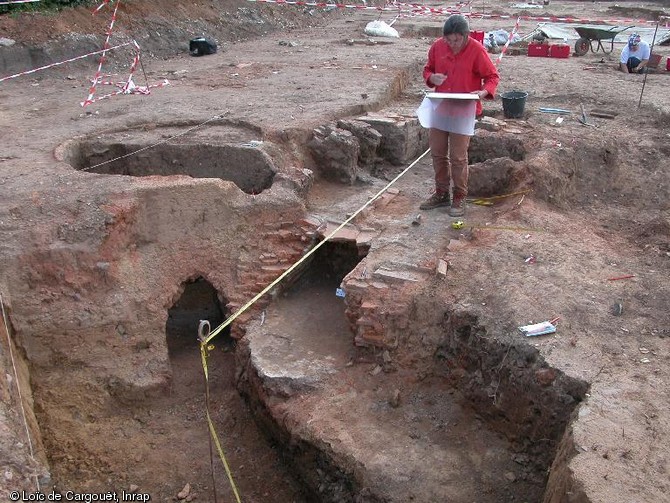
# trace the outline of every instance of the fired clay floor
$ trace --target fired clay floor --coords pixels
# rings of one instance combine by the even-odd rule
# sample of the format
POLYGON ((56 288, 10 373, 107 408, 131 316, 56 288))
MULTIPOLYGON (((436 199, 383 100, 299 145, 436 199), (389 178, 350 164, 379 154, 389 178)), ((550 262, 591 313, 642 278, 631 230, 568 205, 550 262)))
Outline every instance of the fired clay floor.
POLYGON ((333 285, 311 285, 277 300, 267 311, 263 323, 247 333, 253 364, 269 394, 288 396, 280 406, 286 424, 293 424, 296 437, 315 443, 358 485, 369 488, 382 501, 447 501, 455 503, 481 501, 513 501, 515 494, 534 494, 538 502, 544 489, 542 480, 525 480, 509 442, 487 429, 481 418, 457 404, 458 392, 449 388, 442 379, 431 378, 420 381, 401 370, 388 373, 379 370, 376 363, 352 362, 353 337, 345 321, 343 300, 335 296, 333 285), (513 494, 509 484, 514 481, 513 494))

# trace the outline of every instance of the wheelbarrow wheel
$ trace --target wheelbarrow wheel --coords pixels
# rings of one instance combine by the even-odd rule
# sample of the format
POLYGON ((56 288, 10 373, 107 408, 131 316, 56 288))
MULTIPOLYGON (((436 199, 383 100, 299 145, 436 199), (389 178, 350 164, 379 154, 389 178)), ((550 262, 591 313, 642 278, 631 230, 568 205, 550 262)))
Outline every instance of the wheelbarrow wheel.
POLYGON ((582 56, 586 54, 589 50, 590 48, 590 42, 588 39, 584 38, 579 38, 576 42, 574 48, 576 57, 577 56, 582 56))

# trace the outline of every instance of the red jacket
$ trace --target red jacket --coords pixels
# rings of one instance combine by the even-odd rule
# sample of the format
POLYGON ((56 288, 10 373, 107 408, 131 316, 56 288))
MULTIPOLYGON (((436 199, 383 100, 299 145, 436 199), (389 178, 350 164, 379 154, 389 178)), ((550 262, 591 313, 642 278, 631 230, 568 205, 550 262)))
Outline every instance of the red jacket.
MULTIPOLYGON (((437 73, 446 74, 447 78, 442 85, 435 88, 435 92, 467 93, 484 89, 490 94, 484 99, 493 100, 500 78, 496 68, 483 45, 477 41, 469 37, 466 45, 458 54, 454 54, 444 38, 437 39, 431 46, 428 53, 428 59, 423 71, 423 77, 428 87, 435 87, 428 80, 432 74, 437 73)), ((477 116, 482 113, 481 101, 477 100, 477 116)))

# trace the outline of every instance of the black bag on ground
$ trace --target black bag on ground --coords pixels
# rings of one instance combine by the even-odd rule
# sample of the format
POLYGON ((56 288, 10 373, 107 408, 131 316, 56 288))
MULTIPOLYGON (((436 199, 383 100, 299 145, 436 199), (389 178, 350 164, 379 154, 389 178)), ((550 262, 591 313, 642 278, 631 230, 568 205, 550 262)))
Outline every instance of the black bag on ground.
POLYGON ((214 42, 203 37, 190 40, 189 45, 189 51, 192 56, 197 56, 208 55, 213 54, 217 52, 217 44, 214 42))

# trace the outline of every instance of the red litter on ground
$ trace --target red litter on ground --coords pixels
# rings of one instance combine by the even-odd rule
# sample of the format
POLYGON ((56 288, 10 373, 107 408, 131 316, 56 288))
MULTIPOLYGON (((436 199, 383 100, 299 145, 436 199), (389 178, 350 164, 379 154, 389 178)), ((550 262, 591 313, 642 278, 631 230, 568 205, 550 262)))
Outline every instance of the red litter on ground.
POLYGON ((625 275, 623 276, 616 277, 610 278, 608 278, 608 281, 614 281, 633 278, 636 276, 634 275, 625 275))

